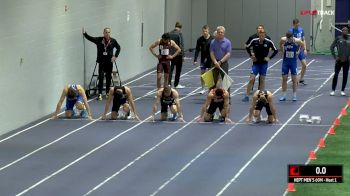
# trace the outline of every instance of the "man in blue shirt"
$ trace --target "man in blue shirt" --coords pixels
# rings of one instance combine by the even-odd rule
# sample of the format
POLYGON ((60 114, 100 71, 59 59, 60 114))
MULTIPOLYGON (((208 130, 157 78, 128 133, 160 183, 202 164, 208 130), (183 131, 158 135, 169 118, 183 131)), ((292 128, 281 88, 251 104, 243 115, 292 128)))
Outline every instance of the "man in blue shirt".
POLYGON ((306 43, 304 35, 304 30, 301 26, 300 28, 300 23, 298 19, 294 19, 293 22, 293 27, 289 29, 289 33, 290 32, 294 35, 292 36, 299 39, 302 41, 303 41, 304 46, 300 48, 300 51, 298 57, 302 65, 299 81, 299 84, 303 85, 307 85, 306 84, 304 81, 304 77, 306 70, 306 64, 307 66, 306 59, 307 52, 306 47, 306 43))
POLYGON ((279 100, 281 101, 285 101, 286 99, 287 82, 288 78, 289 70, 291 73, 292 80, 293 86, 293 96, 292 100, 297 101, 296 93, 297 83, 297 56, 299 53, 300 48, 304 46, 302 41, 300 39, 294 38, 292 33, 287 31, 286 36, 287 37, 282 37, 280 41, 280 49, 281 47, 283 53, 282 74, 282 95, 279 100))

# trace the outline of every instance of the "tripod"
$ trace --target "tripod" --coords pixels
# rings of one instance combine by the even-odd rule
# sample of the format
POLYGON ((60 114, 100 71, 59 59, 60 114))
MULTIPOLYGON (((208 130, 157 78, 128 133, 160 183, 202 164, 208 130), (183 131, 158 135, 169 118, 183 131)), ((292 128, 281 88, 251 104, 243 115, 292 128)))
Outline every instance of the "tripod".
MULTIPOLYGON (((87 97, 91 97, 97 95, 99 79, 99 76, 97 72, 96 74, 96 70, 98 63, 96 62, 91 78, 87 90, 86 88, 86 93, 87 97)), ((116 86, 115 85, 113 78, 113 77, 117 76, 118 78, 118 84, 116 85, 122 86, 122 83, 119 72, 116 62, 114 63, 116 70, 117 71, 112 71, 112 73, 111 82, 112 86, 116 86)), ((104 90, 105 90, 105 88, 101 89, 104 90)))

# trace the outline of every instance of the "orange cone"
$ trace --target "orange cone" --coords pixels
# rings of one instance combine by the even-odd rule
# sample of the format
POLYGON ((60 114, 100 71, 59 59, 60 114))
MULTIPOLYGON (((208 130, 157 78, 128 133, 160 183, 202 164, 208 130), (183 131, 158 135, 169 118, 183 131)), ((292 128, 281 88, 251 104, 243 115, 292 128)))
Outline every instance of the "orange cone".
POLYGON ((320 138, 320 140, 318 146, 319 148, 323 148, 326 147, 325 144, 325 142, 323 138, 320 138))
POLYGON ((336 118, 333 124, 336 126, 337 126, 341 123, 340 122, 339 118, 336 118))
POLYGON ((295 183, 288 183, 287 191, 290 192, 295 192, 296 190, 294 184, 295 183))
POLYGON ((341 113, 342 117, 343 116, 347 115, 346 108, 342 108, 341 113))
POLYGON ((328 134, 333 135, 335 135, 335 131, 333 127, 331 127, 328 132, 328 134))
POLYGON ((316 158, 317 160, 316 155, 314 151, 310 151, 309 155, 309 159, 312 160, 316 160, 316 158))

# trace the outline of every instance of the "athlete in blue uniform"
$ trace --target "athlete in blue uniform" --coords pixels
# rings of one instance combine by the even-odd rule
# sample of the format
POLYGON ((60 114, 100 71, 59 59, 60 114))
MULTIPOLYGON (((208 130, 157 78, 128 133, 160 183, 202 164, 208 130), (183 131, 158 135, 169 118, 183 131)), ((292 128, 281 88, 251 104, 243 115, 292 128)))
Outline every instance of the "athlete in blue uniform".
POLYGON ((183 117, 183 115, 181 111, 179 95, 178 92, 169 85, 167 85, 164 87, 157 91, 157 97, 152 110, 152 121, 156 120, 155 119, 155 114, 157 111, 157 107, 160 102, 161 108, 161 120, 163 121, 167 120, 168 111, 168 107, 170 110, 173 116, 172 116, 171 120, 174 121, 178 119, 183 122, 184 122, 183 117))
POLYGON ((140 121, 140 120, 136 111, 135 104, 134 102, 132 93, 130 88, 126 86, 116 86, 110 88, 109 93, 108 99, 106 103, 104 112, 102 116, 103 120, 107 119, 106 115, 109 109, 111 103, 113 102, 112 110, 111 115, 111 120, 115 120, 119 117, 120 119, 126 119, 130 116, 130 112, 132 112, 137 120, 140 121), (119 111, 121 106, 122 106, 122 110, 120 111, 121 115, 119 116, 119 111))
POLYGON ((285 101, 286 99, 287 82, 288 78, 289 70, 291 74, 293 85, 293 96, 292 100, 297 101, 296 93, 297 83, 297 56, 299 53, 299 49, 304 46, 302 41, 299 39, 294 38, 291 32, 287 32, 286 37, 282 37, 280 41, 280 49, 281 47, 283 53, 282 74, 282 95, 279 100, 281 101, 285 101))
POLYGON ((63 90, 59 101, 56 107, 56 110, 52 118, 57 119, 58 118, 58 114, 61 108, 63 102, 66 98, 66 106, 65 115, 68 119, 69 118, 73 117, 75 114, 74 108, 80 112, 81 113, 77 114, 84 118, 88 117, 89 120, 92 120, 92 116, 85 92, 81 85, 72 84, 70 85, 66 85, 63 90))
POLYGON ((298 57, 302 65, 301 71, 300 73, 299 84, 306 85, 306 84, 304 81, 304 77, 306 70, 306 64, 307 66, 306 59, 307 52, 306 47, 306 43, 304 35, 304 30, 301 26, 300 28, 300 23, 298 19, 294 19, 293 22, 293 27, 289 29, 289 33, 290 32, 294 35, 292 36, 299 39, 302 41, 303 41, 304 46, 301 47, 300 50, 298 57))

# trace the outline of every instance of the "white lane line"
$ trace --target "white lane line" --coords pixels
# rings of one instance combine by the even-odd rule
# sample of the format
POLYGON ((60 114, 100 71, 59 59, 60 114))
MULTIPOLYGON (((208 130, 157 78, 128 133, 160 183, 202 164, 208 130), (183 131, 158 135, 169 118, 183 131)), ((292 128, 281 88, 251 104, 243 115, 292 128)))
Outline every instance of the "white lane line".
MULTIPOLYGON (((313 127, 329 127, 333 125, 334 124, 314 124, 296 123, 290 123, 286 126, 294 126, 313 127)), ((120 122, 127 123, 135 123, 135 121, 133 120, 124 120, 119 119, 115 120, 97 120, 101 122, 105 122, 114 123, 112 122, 118 123, 122 123, 120 122)), ((265 125, 264 122, 258 123, 253 124, 255 123, 248 124, 244 122, 236 122, 235 124, 239 125, 258 126, 265 125)), ((183 124, 183 122, 177 121, 155 121, 164 124, 183 124)), ((213 122, 191 122, 191 124, 213 124, 213 122)), ((65 121, 82 121, 85 119, 59 119, 65 121)), ((271 124, 266 123, 266 126, 278 126, 282 125, 281 123, 277 123, 271 124)), ((214 123, 222 125, 228 125, 227 123, 221 122, 214 122, 214 123)), ((341 124, 344 126, 350 126, 350 124, 341 124)), ((153 122, 148 122, 151 123, 155 123, 153 122)))
MULTIPOLYGON (((94 191, 98 189, 113 178, 115 177, 132 165, 138 160, 145 156, 163 143, 170 139, 173 136, 186 127, 192 123, 193 123, 194 120, 198 118, 198 116, 196 117, 178 130, 171 134, 160 142, 142 154, 131 162, 125 166, 120 170, 116 172, 112 175, 89 191, 85 194, 83 195, 88 195, 92 193, 94 191)), ((247 61, 250 59, 246 59, 246 60, 239 64, 233 68, 228 71, 230 71, 247 61)), ((241 86, 240 88, 236 89, 233 93, 239 90, 245 86, 241 86)), ((272 66, 276 65, 279 61, 278 61, 272 66)), ((236 126, 235 124, 234 126, 236 126)))
MULTIPOLYGON (((308 68, 307 72, 316 72, 314 73, 308 73, 312 75, 319 74, 330 74, 334 72, 334 70, 328 70, 324 69, 320 70, 316 68, 315 70, 309 69, 308 68)), ((242 68, 240 69, 236 69, 236 71, 251 71, 251 69, 247 68, 242 69, 242 68)), ((280 71, 282 70, 275 68, 277 69, 272 69, 269 71, 278 72, 276 71, 280 71)))
MULTIPOLYGON (((38 123, 27 128, 13 134, 5 138, 0 140, 0 143, 5 141, 20 134, 29 130, 42 124, 50 120, 51 118, 52 117, 48 118, 38 123)), ((63 114, 63 113, 62 111, 59 115, 63 114)))
MULTIPOLYGON (((74 132, 69 133, 65 135, 51 143, 44 146, 28 154, 23 157, 22 157, 11 163, 1 168, 0 167, 0 171, 16 163, 41 150, 64 138, 73 133, 83 128, 82 126, 80 129, 76 130, 74 130, 74 132)), ((32 188, 28 188, 28 190, 23 190, 26 192, 38 185, 47 180, 46 178, 45 180, 39 183, 39 182, 34 186, 33 184, 32 188)), ((187 74, 199 68, 197 67, 189 71, 182 75, 182 76, 187 74)), ((193 92, 194 92, 200 88, 199 86, 198 88, 193 91, 190 93, 185 97, 182 98, 185 98, 193 94, 193 92)), ((84 126, 85 127, 95 122, 101 118, 101 117, 97 119, 84 126)), ((249 58, 247 59, 238 65, 240 65, 249 60, 249 58)), ((149 94, 149 93, 154 91, 154 93, 156 89, 153 89, 153 90, 145 94, 149 94)), ((136 99, 135 100, 139 99, 145 96, 145 95, 143 96, 136 99)), ((149 118, 148 116, 148 118, 142 121, 143 122, 149 118)), ((239 66, 234 66, 237 67, 239 66)))
MULTIPOLYGON (((334 76, 334 72, 333 72, 326 81, 324 81, 322 85, 316 90, 316 92, 320 91, 323 86, 326 85, 327 82, 334 76)), ((328 136, 328 131, 323 137, 323 138, 325 141, 328 136)), ((283 196, 286 196, 288 193, 288 191, 287 188, 283 194, 283 196)), ((319 149, 318 145, 314 151, 316 154, 319 149)), ((305 165, 309 164, 310 160, 309 158, 305 163, 305 165)), ((341 116, 341 114, 339 114, 338 117, 339 119, 341 116)), ((348 106, 349 105, 346 105, 346 109, 348 106)), ((334 125, 329 125, 332 126, 334 125)), ((328 125, 327 127, 329 127, 328 125)))
MULTIPOLYGON (((307 77, 308 80, 324 80, 328 78, 329 77, 321 77, 313 78, 307 77)), ((236 75, 232 76, 230 74, 230 77, 238 78, 242 78, 246 79, 244 78, 249 78, 249 76, 243 76, 239 75, 241 76, 236 75)), ((267 76, 266 79, 268 78, 271 79, 276 79, 281 80, 281 76, 277 77, 279 76, 267 76)))
MULTIPOLYGON (((274 94, 281 89, 282 89, 282 86, 281 86, 271 94, 274 94)), ((306 66, 307 67, 316 60, 314 59, 310 61, 306 66)), ((293 80, 291 78, 291 76, 287 82, 288 83, 293 80)), ((300 72, 302 71, 298 71, 298 75, 300 72)), ((297 90, 298 92, 298 89, 297 90)))
MULTIPOLYGON (((238 124, 236 123, 228 130, 224 133, 212 143, 201 152, 194 158, 190 161, 183 167, 174 175, 165 182, 159 187, 158 187, 156 191, 155 191, 149 196, 153 196, 157 194, 178 176, 189 167, 199 158, 205 153, 213 146, 217 143, 224 137, 234 129, 238 124)), ((245 118, 245 116, 239 120, 240 121, 244 120, 245 118)))
POLYGON ((238 64, 227 71, 230 71, 234 69, 235 69, 241 65, 242 65, 246 62, 250 60, 250 58, 245 59, 243 62, 242 62, 238 64))
MULTIPOLYGON (((256 153, 239 171, 224 187, 225 188, 221 189, 217 195, 220 195, 233 183, 250 164, 267 146, 283 129, 295 116, 308 102, 323 95, 324 94, 315 95, 331 78, 333 74, 331 74, 331 76, 322 84, 321 85, 310 98, 301 105, 298 109, 282 126, 257 152, 256 153)), ((313 62, 312 60, 310 63, 313 62)))
POLYGON ((110 176, 103 181, 99 184, 90 190, 86 193, 83 195, 85 196, 90 194, 101 187, 102 186, 109 181, 114 178, 128 168, 134 164, 139 160, 144 157, 151 152, 164 143, 170 139, 175 135, 194 122, 199 116, 196 116, 196 117, 189 122, 188 122, 183 126, 174 132, 152 147, 136 158, 132 161, 130 162, 121 169, 110 176))
MULTIPOLYGON (((17 132, 5 138, 0 140, 0 143, 10 139, 22 133, 27 131, 40 125, 52 119, 50 118, 52 117, 48 118, 38 123, 27 128, 17 132)), ((154 70, 150 72, 131 81, 125 84, 126 85, 136 81, 146 76, 152 74, 150 73, 155 72, 154 70)), ((89 100, 87 101, 89 102, 93 100, 95 99, 91 99, 89 100)), ((60 113, 58 114, 60 115, 64 113, 64 111, 60 113)))
MULTIPOLYGON (((98 118, 78 128, 73 130, 66 134, 43 146, 42 146, 31 152, 25 155, 10 163, 0 168, 0 172, 5 169, 15 164, 32 155, 50 146, 76 132, 92 124, 101 119, 101 117, 98 118)), ((133 101, 136 101, 142 98, 143 97, 138 97, 140 98, 137 98, 133 101)), ((110 113, 109 111, 108 115, 110 113)))
MULTIPOLYGON (((241 89, 245 87, 247 84, 248 86, 249 81, 248 81, 244 83, 243 84, 242 86, 231 93, 230 96, 232 96, 236 95, 241 94, 243 93, 245 96, 245 92, 239 93, 235 93, 237 92, 241 89)), ((277 65, 282 59, 280 59, 277 61, 269 67, 268 66, 268 70, 269 70, 273 67, 277 65)), ((248 61, 250 59, 249 57, 248 61)))
MULTIPOLYGON (((13 137, 14 137, 22 133, 27 131, 40 125, 52 119, 50 118, 52 117, 48 118, 38 123, 27 128, 17 132, 5 138, 0 140, 0 143, 12 138, 13 137)), ((124 85, 127 85, 136 81, 145 77, 146 76, 147 76, 153 73, 154 72, 156 71, 155 70, 148 72, 148 73, 137 78, 131 81, 130 81, 124 85)), ((152 91, 147 93, 149 93, 149 95, 155 92, 155 90, 152 91)), ((93 100, 95 99, 91 99, 89 100, 87 101, 89 102, 93 100)), ((64 113, 65 112, 61 112, 61 113, 58 114, 60 115, 64 113)), ((194 69, 193 70, 198 69, 198 67, 197 67, 194 69)), ((186 74, 190 73, 192 70, 188 72, 186 74)))
POLYGON ((134 80, 128 82, 124 85, 127 85, 134 82, 139 80, 151 74, 157 70, 152 70, 154 71, 151 71, 146 74, 134 79, 134 80))
MULTIPOLYGON (((155 93, 157 89, 154 89, 150 91, 144 95, 139 98, 141 98, 149 96, 155 94, 155 93)), ((198 69, 198 67, 196 67, 187 72, 181 75, 181 77, 185 76, 192 72, 193 72, 193 71, 198 69)))
MULTIPOLYGON (((27 154, 8 164, 1 167, 0 168, 0 172, 5 169, 11 166, 28 157, 48 147, 61 140, 78 131, 92 124, 101 119, 101 117, 98 118, 82 126, 75 129, 51 142, 27 154)), ((137 98, 133 101, 136 101, 142 98, 143 97, 138 97, 140 98, 137 98)), ((111 112, 107 113, 110 114, 110 113, 111 112)), ((49 120, 51 119, 46 119, 49 120)))
MULTIPOLYGON (((206 148, 201 152, 194 158, 190 161, 174 175, 165 182, 155 191, 150 195, 153 196, 157 194, 163 189, 178 176, 189 167, 199 158, 205 153, 212 147, 216 144, 229 133, 239 124, 244 124, 242 123, 235 123, 235 124, 218 138, 206 148)), ((237 89, 231 94, 233 94, 245 86, 245 85, 237 89)), ((243 121, 247 116, 247 113, 245 116, 238 121, 239 122, 243 121)), ((246 123, 245 123, 245 124, 249 125, 246 123)), ((273 64, 272 66, 274 66, 273 64)), ((276 63, 277 65, 277 62, 276 63)))
MULTIPOLYGON (((15 195, 19 196, 24 194, 51 178, 60 173, 71 166, 90 155, 101 148, 107 145, 116 139, 129 132, 140 125, 147 121, 152 117, 150 116, 128 129, 120 133, 112 138, 106 142, 93 149, 87 153, 70 163, 53 173, 34 184, 28 188, 17 194, 15 195)), ((184 99, 188 97, 192 95, 190 94, 200 89, 200 87, 199 87, 193 91, 186 96, 181 99, 184 99)), ((189 123, 185 125, 188 126, 189 124, 189 123)), ((156 114, 157 114, 160 112, 158 111, 156 114)))
MULTIPOLYGON (((193 121, 199 117, 197 115, 196 117, 182 127, 178 130, 168 136, 160 142, 148 150, 138 157, 136 159, 125 166, 120 170, 116 172, 112 175, 89 191, 85 194, 83 195, 88 195, 102 186, 110 180, 118 175, 132 165, 138 160, 145 156, 163 143, 170 139, 171 137, 189 125, 195 122, 193 121)), ((243 64, 247 61, 249 60, 249 58, 240 63, 236 66, 233 69, 243 64)), ((187 95, 187 96, 195 94, 193 90, 192 92, 187 95)), ((198 87, 195 91, 199 89, 202 87, 198 87)), ((229 71, 232 70, 231 68, 229 71)), ((242 88, 241 86, 240 88, 242 88)), ((238 88, 237 90, 239 90, 238 88)))
MULTIPOLYGON (((5 169, 11 166, 28 157, 48 147, 61 140, 78 131, 92 124, 101 119, 101 117, 97 118, 92 121, 66 134, 51 142, 29 153, 6 165, 1 167, 0 170, 0 172, 5 169)), ((133 101, 136 101, 152 93, 153 91, 154 93, 156 89, 154 89, 146 93, 146 95, 137 98, 133 101)), ((189 71, 184 74, 183 75, 187 74, 199 68, 195 68, 189 71)), ((110 112, 106 114, 108 115, 112 112, 110 112)), ((132 80, 135 81, 137 80, 132 80)))
POLYGON ((271 136, 269 140, 250 158, 246 163, 235 175, 220 191, 216 194, 217 196, 222 195, 225 190, 240 176, 243 172, 254 160, 272 141, 283 129, 295 116, 308 102, 322 95, 317 95, 319 96, 311 97, 300 106, 286 122, 275 132, 273 136, 271 136))
MULTIPOLYGON (((151 194, 153 196, 159 193, 159 191, 160 191, 172 181, 179 175, 189 167, 194 162, 199 158, 213 146, 218 142, 226 135, 234 129, 237 125, 236 123, 233 127, 232 127, 222 135, 210 145, 203 151, 200 153, 193 159, 188 163, 179 171, 173 176, 159 187, 156 191, 151 194)), ((243 121, 247 116, 249 114, 246 114, 243 118, 239 120, 239 122, 243 121)), ((279 90, 282 88, 280 87, 271 94, 275 94, 279 90)), ((307 66, 311 64, 314 60, 312 60, 307 66)), ((271 67, 278 63, 279 61, 272 65, 271 67)), ((288 80, 291 81, 291 80, 292 79, 288 80)), ((237 88, 236 92, 238 90, 237 88)), ((240 87, 241 88, 244 86, 240 87)), ((281 58, 280 60, 282 60, 281 58)))

